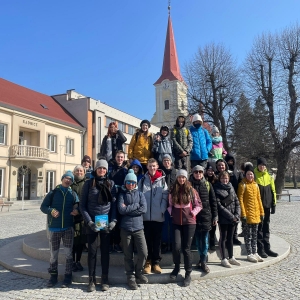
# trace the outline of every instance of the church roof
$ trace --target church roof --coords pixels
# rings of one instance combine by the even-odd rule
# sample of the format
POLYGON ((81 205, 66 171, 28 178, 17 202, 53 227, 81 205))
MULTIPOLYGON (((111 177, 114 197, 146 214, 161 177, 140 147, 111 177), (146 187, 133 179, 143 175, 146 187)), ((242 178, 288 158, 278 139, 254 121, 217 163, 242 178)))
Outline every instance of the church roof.
POLYGON ((167 32, 165 44, 164 58, 163 63, 162 73, 158 80, 153 84, 160 84, 163 80, 168 79, 171 81, 174 80, 184 81, 182 76, 180 72, 180 68, 179 66, 178 59, 175 42, 171 18, 169 14, 167 32))

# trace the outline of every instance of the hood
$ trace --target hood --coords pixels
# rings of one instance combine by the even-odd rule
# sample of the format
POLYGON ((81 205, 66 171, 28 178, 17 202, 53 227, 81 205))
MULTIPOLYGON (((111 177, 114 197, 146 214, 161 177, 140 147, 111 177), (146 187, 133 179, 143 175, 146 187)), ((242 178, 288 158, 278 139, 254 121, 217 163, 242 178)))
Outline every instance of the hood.
POLYGON ((225 171, 227 171, 228 173, 229 169, 227 162, 223 159, 218 159, 216 162, 216 169, 215 174, 216 174, 220 173, 217 168, 218 161, 219 162, 224 162, 225 164, 225 171))
POLYGON ((139 160, 137 159, 133 159, 132 164, 131 162, 130 167, 131 169, 133 165, 138 165, 141 169, 142 167, 142 166, 139 160))
POLYGON ((183 118, 184 119, 183 124, 182 128, 183 127, 185 126, 185 117, 183 116, 178 116, 176 120, 176 122, 175 126, 179 128, 180 127, 179 122, 179 118, 183 118))

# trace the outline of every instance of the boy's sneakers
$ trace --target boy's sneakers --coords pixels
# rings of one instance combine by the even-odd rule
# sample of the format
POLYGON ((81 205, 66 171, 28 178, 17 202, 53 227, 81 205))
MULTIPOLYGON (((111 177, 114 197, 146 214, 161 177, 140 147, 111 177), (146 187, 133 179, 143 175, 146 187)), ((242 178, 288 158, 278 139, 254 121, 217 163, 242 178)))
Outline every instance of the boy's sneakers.
POLYGON ((262 262, 265 260, 257 253, 254 254, 254 255, 258 262, 262 262))
POLYGON ((240 262, 236 260, 234 256, 231 256, 233 257, 228 260, 231 265, 235 265, 239 266, 242 264, 240 262))
POLYGON ((139 274, 135 276, 136 278, 136 283, 139 284, 146 284, 148 283, 148 279, 145 275, 141 274, 139 274))
POLYGON ((221 265, 228 268, 231 268, 231 266, 227 259, 225 258, 221 260, 221 265))
POLYGON ((247 256, 247 260, 251 262, 256 263, 258 262, 256 256, 252 254, 248 255, 247 256))
POLYGON ((128 277, 127 279, 127 283, 130 290, 136 290, 138 289, 138 285, 137 285, 135 277, 128 277))

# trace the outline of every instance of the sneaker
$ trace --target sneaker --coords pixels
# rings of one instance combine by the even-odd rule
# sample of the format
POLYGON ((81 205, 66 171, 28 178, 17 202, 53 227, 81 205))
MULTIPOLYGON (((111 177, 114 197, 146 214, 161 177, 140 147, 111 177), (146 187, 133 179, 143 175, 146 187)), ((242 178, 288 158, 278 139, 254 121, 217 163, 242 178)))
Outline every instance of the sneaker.
POLYGON ((254 263, 257 263, 257 258, 252 254, 248 255, 247 256, 247 260, 254 263))
POLYGON ((171 273, 170 274, 170 278, 172 281, 176 280, 178 274, 180 270, 180 265, 178 264, 179 265, 175 265, 175 266, 171 273))
POLYGON ((114 251, 118 253, 123 253, 123 251, 121 247, 119 247, 121 246, 117 244, 115 245, 114 246, 114 251))
POLYGON ((96 289, 96 282, 95 277, 89 277, 89 283, 87 288, 87 292, 94 292, 96 289))
POLYGON ((80 262, 77 262, 76 264, 78 272, 79 271, 83 271, 83 268, 80 262))
POLYGON ((158 264, 156 264, 152 266, 152 272, 156 274, 161 274, 162 272, 162 270, 158 264))
POLYGON ((261 258, 267 258, 268 256, 268 254, 263 250, 259 251, 258 252, 258 253, 261 258))
POLYGON ((72 283, 72 273, 68 274, 65 274, 64 280, 62 286, 60 287, 64 288, 68 288, 72 283))
POLYGON ((139 284, 146 284, 148 283, 148 279, 145 275, 141 274, 137 274, 139 275, 136 275, 136 283, 139 284))
POLYGON ((76 262, 73 262, 72 267, 72 272, 77 272, 78 270, 78 268, 76 262))
POLYGON ((127 283, 130 290, 137 290, 138 288, 138 286, 134 277, 129 277, 131 278, 127 278, 127 283))
POLYGON ((151 261, 149 260, 147 260, 144 267, 143 272, 145 274, 151 274, 151 261))
POLYGON ((102 291, 106 291, 109 290, 108 275, 103 275, 102 273, 101 280, 101 287, 102 285, 101 289, 102 291))
POLYGON ((235 265, 239 266, 242 264, 240 262, 236 260, 234 256, 228 260, 231 265, 235 265))
POLYGON ((233 244, 236 245, 241 245, 242 243, 238 238, 234 238, 233 240, 233 244))
POLYGON ((183 286, 186 287, 190 285, 191 281, 191 279, 190 272, 186 272, 184 281, 183 282, 183 286))
POLYGON ((258 262, 262 262, 265 260, 257 253, 255 253, 254 256, 257 260, 258 262))
POLYGON ((207 265, 206 263, 201 263, 201 266, 200 266, 202 270, 206 273, 209 273, 210 271, 210 270, 207 265))
POLYGON ((221 265, 228 268, 231 268, 231 266, 227 259, 225 258, 221 260, 221 265))
POLYGON ((266 254, 269 256, 273 257, 277 257, 278 255, 278 253, 274 252, 273 251, 269 249, 270 250, 266 250, 266 254))

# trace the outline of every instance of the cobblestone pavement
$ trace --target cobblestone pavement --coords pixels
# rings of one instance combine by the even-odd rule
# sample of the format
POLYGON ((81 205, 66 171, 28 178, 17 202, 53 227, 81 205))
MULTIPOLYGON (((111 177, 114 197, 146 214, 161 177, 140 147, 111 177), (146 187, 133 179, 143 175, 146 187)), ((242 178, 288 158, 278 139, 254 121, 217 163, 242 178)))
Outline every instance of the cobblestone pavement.
MULTIPOLYGON (((190 299, 300 299, 300 257, 299 253, 300 247, 300 201, 280 201, 277 206, 276 214, 271 216, 271 228, 273 233, 282 237, 291 244, 291 253, 286 259, 272 266, 250 273, 206 280, 192 281, 190 287, 184 288, 177 284, 170 284, 162 285, 158 284, 144 285, 135 291, 127 290, 125 285, 112 286, 108 292, 102 293, 97 286, 97 292, 91 293, 86 293, 86 284, 73 284, 71 288, 63 289, 58 286, 52 289, 46 288, 46 280, 32 277, 12 272, 0 267, 0 299, 94 299, 190 299)), ((39 231, 45 228, 46 218, 36 207, 25 211, 14 210, 9 213, 0 213, 0 254, 2 246, 31 233, 39 231)))

